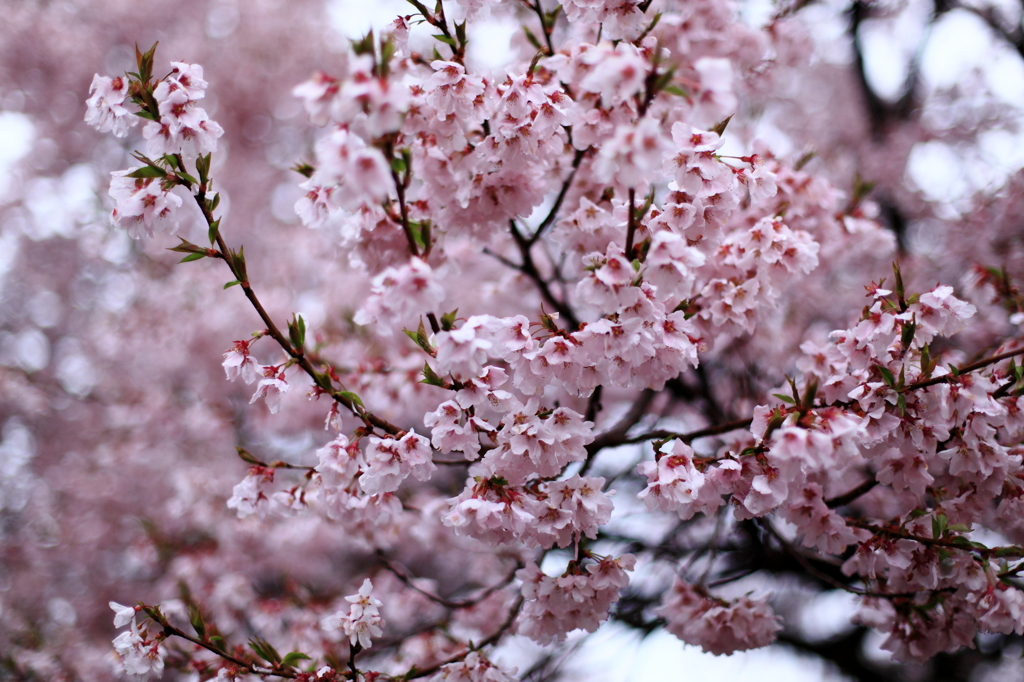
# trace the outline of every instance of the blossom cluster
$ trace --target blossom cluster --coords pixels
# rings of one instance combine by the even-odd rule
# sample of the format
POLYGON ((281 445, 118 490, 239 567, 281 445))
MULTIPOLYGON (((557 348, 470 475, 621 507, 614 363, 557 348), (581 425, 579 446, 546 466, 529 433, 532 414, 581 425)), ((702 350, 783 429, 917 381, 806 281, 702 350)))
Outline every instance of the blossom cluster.
POLYGON ((323 619, 322 627, 326 630, 341 630, 349 639, 352 646, 358 645, 365 649, 372 647, 372 638, 382 636, 385 623, 379 612, 382 602, 371 595, 373 587, 370 579, 365 579, 357 594, 344 597, 351 604, 347 613, 339 612, 323 619))
POLYGON ((614 558, 608 557, 586 566, 585 570, 571 569, 557 579, 546 575, 533 563, 517 572, 517 576, 523 583, 523 595, 526 601, 518 631, 543 645, 562 640, 568 632, 578 628, 593 632, 605 618, 613 602, 618 601, 619 591, 629 583, 626 571, 632 570, 635 564, 635 556, 627 554, 614 558))
MULTIPOLYGON (((333 667, 341 655, 359 680, 356 658, 383 636, 384 618, 404 626, 393 657, 366 659, 395 678, 430 669, 435 679, 499 682, 513 678, 482 651, 514 630, 545 646, 559 646, 574 629, 592 633, 611 617, 647 629, 662 626, 683 642, 718 655, 770 645, 782 627, 766 596, 725 599, 716 588, 759 574, 770 551, 835 567, 832 583, 861 597, 860 622, 884 632, 895 657, 917 661, 973 643, 976 633, 1024 633, 1024 594, 1016 581, 1024 551, 1011 543, 1024 537, 1024 412, 1020 341, 995 334, 959 350, 980 310, 945 284, 912 294, 895 265, 895 284, 871 283, 868 303, 853 324, 829 291, 879 265, 894 249, 857 189, 851 197, 750 136, 740 97, 751 97, 788 46, 783 24, 755 32, 709 0, 656 13, 651 2, 566 0, 554 15, 535 4, 541 33, 524 32, 536 52, 514 60, 504 78, 473 71, 466 59, 466 24, 415 2, 418 19, 436 29, 433 60, 417 52, 406 17, 345 50, 330 75, 321 71, 291 91, 320 131, 299 171, 296 216, 348 256, 343 278, 304 273, 324 287, 322 327, 314 337, 299 314, 280 327, 256 295, 261 284, 222 229, 210 160, 224 131, 201 108, 207 86, 201 66, 178 61, 164 79, 152 78, 152 52, 138 56, 140 73, 94 81, 86 119, 100 130, 123 136, 141 118, 148 156, 112 176, 113 220, 133 237, 174 231, 187 196, 208 225, 209 247, 182 240, 173 250, 224 264, 262 321, 261 330, 222 354, 225 376, 252 386, 271 414, 327 413, 327 437, 250 439, 250 423, 237 420, 238 438, 274 453, 264 459, 238 447, 249 468, 227 501, 243 534, 258 526, 281 543, 342 539, 346 564, 373 575, 379 600, 369 577, 341 610, 320 619, 322 603, 341 603, 337 588, 292 587, 254 622, 238 615, 254 597, 217 615, 242 629, 266 627, 300 647, 284 658, 257 636, 249 644, 261 660, 223 656, 243 674, 289 676, 308 652, 330 663, 314 679, 341 679, 333 667), (629 527, 628 512, 643 508, 673 530, 655 541, 629 527), (253 342, 279 346, 280 364, 257 362, 253 342), (703 516, 715 530, 702 549, 682 540, 699 535, 703 516), (650 586, 665 574, 675 576, 665 595, 650 596, 650 586), (311 406, 300 406, 291 387, 306 382, 311 406), (630 579, 637 560, 635 551, 654 569, 630 579), (639 492, 635 500, 614 496, 611 485, 639 492), (744 525, 734 544, 719 537, 744 525)), ((160 672, 162 636, 147 639, 126 607, 114 606, 119 626, 132 624, 114 643, 128 673, 160 672)), ((207 631, 198 604, 183 608, 205 652, 228 654, 207 631)), ((466 20, 510 10, 506 3, 466 1, 457 9, 466 20)), ((189 579, 206 571, 197 558, 176 569, 189 579)))
POLYGON ((710 597, 694 586, 677 579, 657 613, 667 620, 667 629, 686 643, 699 646, 705 651, 717 655, 732 653, 736 651, 765 646, 773 642, 781 627, 778 617, 774 614, 764 598, 754 599, 746 596, 730 601, 710 597))
POLYGON ((113 642, 114 648, 120 658, 120 662, 124 672, 130 675, 143 676, 151 674, 160 674, 164 668, 164 652, 159 638, 150 638, 145 630, 141 630, 136 618, 137 611, 135 607, 125 606, 111 601, 109 606, 115 612, 114 625, 117 629, 129 624, 129 629, 119 635, 113 642))

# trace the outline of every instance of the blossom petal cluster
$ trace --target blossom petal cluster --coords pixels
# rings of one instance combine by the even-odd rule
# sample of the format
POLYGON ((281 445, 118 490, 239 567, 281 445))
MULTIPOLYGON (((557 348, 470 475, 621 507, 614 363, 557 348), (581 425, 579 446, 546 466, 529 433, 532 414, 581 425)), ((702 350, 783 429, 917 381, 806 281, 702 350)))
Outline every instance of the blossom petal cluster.
POLYGON ((540 644, 563 641, 568 633, 578 628, 593 633, 605 619, 612 604, 618 600, 620 590, 630 582, 625 572, 632 570, 635 564, 635 556, 627 554, 614 558, 609 557, 587 566, 586 571, 570 572, 555 578, 546 575, 533 563, 516 573, 523 584, 522 592, 525 599, 518 631, 540 644))
POLYGON ((325 630, 341 630, 354 648, 357 644, 364 649, 372 647, 372 637, 382 637, 385 623, 379 612, 379 607, 383 605, 381 601, 372 596, 373 585, 368 577, 362 584, 358 592, 344 598, 350 604, 348 612, 339 612, 323 619, 322 626, 325 630))
POLYGON ((729 654, 738 651, 765 646, 773 642, 781 628, 781 623, 764 598, 754 599, 746 596, 730 601, 712 598, 693 586, 677 579, 656 614, 666 619, 668 630, 684 642, 700 647, 706 652, 718 655, 729 654))

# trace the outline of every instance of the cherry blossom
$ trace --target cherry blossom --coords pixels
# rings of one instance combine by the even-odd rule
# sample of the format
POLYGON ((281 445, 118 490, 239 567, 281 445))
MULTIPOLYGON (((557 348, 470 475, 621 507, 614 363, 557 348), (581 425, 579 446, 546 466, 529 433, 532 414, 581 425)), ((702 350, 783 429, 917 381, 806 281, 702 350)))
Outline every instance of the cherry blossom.
POLYGON ((607 616, 608 609, 618 599, 620 590, 629 583, 625 572, 633 569, 635 562, 633 555, 627 554, 614 558, 606 558, 597 563, 588 564, 585 571, 570 572, 557 578, 547 576, 533 563, 517 572, 517 576, 523 583, 522 591, 526 601, 522 613, 519 632, 542 644, 563 640, 570 631, 581 628, 592 633, 607 616))
MULTIPOLYGON (((217 52, 185 39, 174 49, 208 55, 210 62, 154 66, 152 49, 120 78, 92 77, 85 122, 121 138, 142 118, 139 139, 125 140, 132 167, 111 173, 112 222, 138 241, 129 249, 78 206, 59 211, 49 197, 87 186, 82 157, 116 164, 122 147, 83 149, 42 109, 32 113, 42 139, 61 140, 60 163, 48 161, 45 143, 13 177, 11 253, 63 250, 66 278, 12 260, 0 270, 26 278, 2 313, 1 383, 14 398, 0 436, 0 510, 19 549, 61 544, 89 568, 73 576, 47 551, 15 551, 1 616, 12 619, 11 663, 40 678, 91 679, 110 647, 85 627, 86 595, 114 611, 120 667, 128 674, 241 678, 511 680, 509 636, 524 634, 556 660, 572 632, 594 633, 608 620, 646 634, 661 630, 717 656, 771 645, 784 627, 797 644, 810 638, 793 622, 816 609, 814 595, 841 590, 858 608, 847 644, 874 628, 895 660, 918 662, 980 644, 1005 653, 1009 635, 1024 633, 1024 376, 1020 330, 1024 260, 1018 234, 1024 176, 986 180, 978 194, 939 201, 904 172, 926 144, 969 151, 1017 121, 1010 104, 941 92, 927 79, 912 78, 898 108, 867 92, 859 11, 842 12, 849 59, 826 53, 807 3, 751 14, 733 1, 566 0, 560 4, 469 0, 412 4, 385 29, 324 51, 301 0, 279 30, 217 52), (481 69, 476 48, 488 15, 518 26, 505 66, 481 69), (254 76, 253 63, 283 51, 286 34, 290 58, 254 76), (122 606, 134 593, 155 595, 162 605, 122 606), (44 614, 20 594, 50 593, 44 614), (294 385, 310 399, 280 408, 294 385), (83 495, 99 482, 117 495, 83 495)), ((92 74, 55 59, 31 73, 92 74)), ((37 108, 31 77, 9 102, 37 108)), ((264 9, 254 6, 235 30, 249 37, 264 9)), ((872 8, 872 22, 903 9, 872 8)))
POLYGON ((322 627, 326 630, 342 630, 345 636, 349 638, 352 646, 358 645, 365 649, 372 647, 372 637, 382 637, 385 623, 379 613, 379 608, 383 605, 381 601, 372 596, 373 583, 367 578, 363 582, 358 592, 344 598, 350 605, 347 613, 339 612, 323 619, 322 627))
POLYGON ((127 229, 129 235, 135 239, 161 232, 175 233, 179 225, 175 210, 182 206, 182 198, 165 188, 159 180, 151 178, 134 178, 129 176, 140 168, 136 167, 113 173, 109 193, 116 203, 112 216, 115 223, 120 227, 127 229))
POLYGON ((657 614, 666 619, 668 630, 688 644, 699 646, 705 651, 716 655, 729 654, 739 650, 764 646, 773 641, 781 627, 777 616, 772 612, 765 599, 753 599, 745 597, 730 601, 712 598, 698 588, 676 579, 657 614))
POLYGON ((138 121, 123 105, 128 93, 128 83, 127 79, 119 77, 112 79, 95 74, 90 89, 92 96, 86 101, 87 107, 85 121, 100 132, 111 132, 118 137, 123 137, 128 134, 128 129, 138 121))

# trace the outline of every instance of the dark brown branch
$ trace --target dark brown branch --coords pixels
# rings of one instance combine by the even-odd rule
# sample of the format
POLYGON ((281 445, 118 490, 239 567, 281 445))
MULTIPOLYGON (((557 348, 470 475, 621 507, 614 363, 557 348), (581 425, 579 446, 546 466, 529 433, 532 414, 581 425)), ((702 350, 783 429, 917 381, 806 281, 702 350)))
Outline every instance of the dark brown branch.
POLYGON ((1017 559, 1024 558, 1024 547, 1018 546, 988 547, 957 543, 953 541, 964 536, 956 536, 952 539, 930 538, 909 533, 899 528, 891 526, 877 526, 868 522, 852 519, 846 519, 847 525, 867 530, 874 534, 915 541, 921 544, 951 550, 957 550, 974 553, 982 557, 995 556, 1011 559, 1017 559))
POLYGON ((294 678, 298 676, 297 672, 277 667, 264 669, 247 662, 217 648, 211 644, 194 637, 165 622, 160 624, 165 634, 184 639, 205 649, 243 669, 254 675, 263 676, 271 676, 285 678, 294 678))
POLYGON ((552 306, 567 323, 571 331, 577 330, 580 325, 579 321, 574 312, 569 306, 554 295, 547 283, 539 272, 532 258, 530 242, 520 232, 514 220, 509 220, 510 232, 519 250, 523 263, 518 269, 533 280, 545 301, 552 306))
POLYGON ((857 487, 844 494, 825 501, 826 505, 829 509, 835 509, 849 504, 874 488, 879 482, 874 478, 869 478, 857 487))
POLYGON ((432 675, 447 665, 461 661, 473 651, 482 649, 500 640, 511 626, 522 606, 524 598, 520 595, 510 609, 505 621, 490 636, 463 652, 433 666, 421 670, 417 669, 412 670, 401 678, 404 680, 412 680, 432 675))
POLYGON ((774 538, 786 553, 795 559, 805 571, 821 581, 837 589, 847 591, 860 596, 874 596, 885 597, 894 595, 874 593, 845 584, 813 566, 809 558, 802 552, 795 548, 777 532, 767 518, 754 519, 755 524, 774 538))
POLYGON ((951 374, 939 376, 909 384, 900 389, 899 392, 906 392, 942 383, 953 383, 959 380, 960 376, 1016 356, 1024 355, 1024 348, 1020 348, 1012 351, 1009 351, 974 362, 957 369, 957 375, 951 374))
POLYGON ((553 26, 549 26, 541 6, 539 0, 533 0, 533 3, 528 3, 531 9, 535 12, 540 22, 549 56, 555 54, 551 37, 553 26))
POLYGON ((655 392, 651 389, 645 389, 619 422, 608 431, 597 436, 593 442, 587 446, 588 462, 597 452, 606 447, 611 447, 631 442, 631 439, 626 439, 626 434, 643 417, 655 396, 655 392))
POLYGON ((438 604, 450 609, 462 609, 476 605, 497 591, 509 585, 522 565, 517 563, 509 574, 500 582, 490 587, 486 588, 479 594, 473 597, 459 600, 449 600, 427 591, 415 585, 413 577, 402 567, 388 559, 382 551, 378 550, 377 556, 386 569, 396 576, 403 584, 438 604))
POLYGON ((577 172, 580 165, 588 150, 577 150, 573 160, 571 172, 564 182, 558 194, 552 207, 535 232, 530 238, 528 242, 531 246, 537 242, 543 234, 557 219, 558 213, 577 172))
MULTIPOLYGON (((415 257, 420 255, 417 243, 412 231, 408 213, 408 209, 406 201, 405 192, 409 182, 410 174, 409 169, 406 170, 404 178, 400 178, 396 171, 392 168, 391 175, 395 185, 400 209, 400 216, 401 226, 407 240, 410 252, 415 257)), ((428 248, 426 244, 424 248, 428 248)))
POLYGON ((709 426, 689 433, 681 433, 664 430, 651 431, 622 440, 619 444, 625 444, 638 443, 650 440, 662 440, 675 439, 688 443, 700 438, 726 433, 732 431, 749 427, 753 420, 749 418, 709 426))
POLYGON ((624 252, 627 259, 634 260, 633 249, 633 245, 635 236, 636 224, 635 193, 635 189, 631 187, 628 191, 628 225, 624 252))

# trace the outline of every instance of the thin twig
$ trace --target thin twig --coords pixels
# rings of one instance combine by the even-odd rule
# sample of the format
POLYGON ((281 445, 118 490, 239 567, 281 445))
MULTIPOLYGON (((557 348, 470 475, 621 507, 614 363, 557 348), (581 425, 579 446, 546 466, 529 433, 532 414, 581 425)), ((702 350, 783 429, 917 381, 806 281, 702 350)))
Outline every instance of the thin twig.
POLYGON ((585 150, 577 150, 573 160, 571 172, 564 182, 558 194, 552 207, 527 243, 531 246, 537 242, 543 234, 557 219, 558 213, 582 161, 589 149, 585 150))
POLYGON ((1006 359, 1024 354, 1024 348, 1020 348, 1015 350, 1009 351, 974 362, 957 369, 957 374, 948 374, 909 384, 901 388, 898 392, 906 392, 942 383, 952 383, 958 381, 960 376, 978 370, 1006 359))
POLYGON ((449 600, 427 591, 415 585, 413 578, 405 569, 389 559, 382 551, 378 551, 377 556, 386 569, 396 576, 406 586, 433 601, 447 608, 456 610, 471 607, 481 602, 495 592, 509 585, 522 565, 517 563, 509 575, 500 582, 485 589, 479 594, 473 597, 459 600, 449 600))
POLYGON ((625 255, 628 260, 634 260, 633 251, 633 245, 635 236, 636 224, 635 195, 635 189, 631 187, 628 191, 628 225, 625 246, 625 255))
POLYGON ((721 434, 749 427, 752 422, 752 418, 747 418, 709 426, 692 432, 682 433, 664 430, 651 431, 627 438, 616 444, 627 444, 638 443, 650 440, 679 440, 688 443, 700 438, 721 434))
MULTIPOLYGON (((380 429, 388 434, 395 435, 401 432, 400 428, 382 419, 363 409, 334 387, 331 378, 325 374, 316 371, 302 348, 294 347, 288 337, 284 335, 264 308, 250 284, 245 273, 237 264, 219 230, 216 235, 216 243, 219 251, 216 255, 226 263, 248 299, 266 327, 268 333, 279 345, 312 380, 322 390, 364 422, 367 427, 380 429)), ((212 225, 215 219, 207 208, 205 192, 201 191, 194 197, 208 225, 212 225)))
POLYGON ((501 638, 512 624, 519 612, 525 599, 520 595, 511 607, 505 620, 494 633, 479 643, 459 654, 428 668, 411 670, 401 678, 406 681, 432 675, 447 665, 461 661, 473 651, 478 650, 495 643, 501 638))
POLYGON ((879 483, 876 479, 872 477, 848 492, 825 501, 826 506, 830 509, 835 509, 849 504, 874 488, 879 483))
POLYGON ((580 325, 579 321, 574 312, 566 303, 554 296, 547 283, 540 274, 532 258, 530 244, 520 231, 514 220, 509 220, 510 232, 518 248, 523 262, 519 269, 534 281, 543 298, 553 307, 568 324, 571 331, 576 331, 580 325))
POLYGON ((203 648, 228 661, 246 670, 253 675, 266 676, 272 676, 284 678, 294 678, 298 676, 297 672, 280 669, 264 669, 247 662, 219 649, 212 645, 188 634, 181 630, 167 623, 160 623, 164 633, 170 635, 184 639, 203 648))

